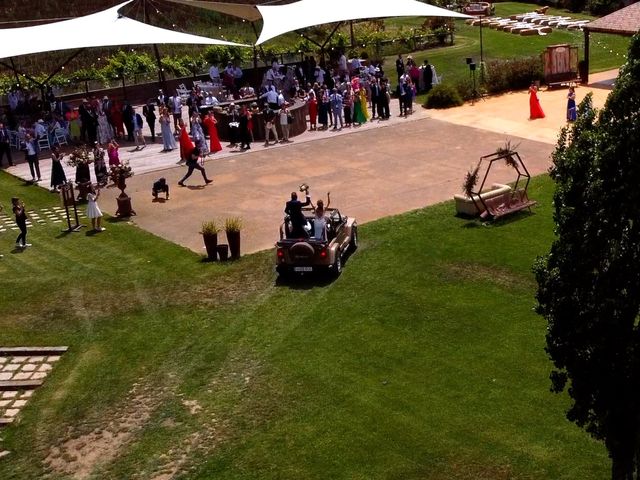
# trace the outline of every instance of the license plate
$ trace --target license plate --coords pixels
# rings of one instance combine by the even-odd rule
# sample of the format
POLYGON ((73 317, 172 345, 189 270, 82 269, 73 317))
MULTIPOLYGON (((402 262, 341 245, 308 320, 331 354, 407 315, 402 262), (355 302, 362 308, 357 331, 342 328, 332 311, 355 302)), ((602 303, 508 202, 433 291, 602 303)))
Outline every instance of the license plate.
POLYGON ((311 272, 313 271, 313 267, 294 267, 294 272, 311 272))

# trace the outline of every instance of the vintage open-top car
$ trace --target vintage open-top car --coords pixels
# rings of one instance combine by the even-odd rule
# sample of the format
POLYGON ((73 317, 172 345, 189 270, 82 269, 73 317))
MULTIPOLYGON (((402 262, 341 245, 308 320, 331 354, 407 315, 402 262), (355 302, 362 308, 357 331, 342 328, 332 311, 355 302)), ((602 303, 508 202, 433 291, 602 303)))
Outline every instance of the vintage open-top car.
POLYGON ((310 235, 304 237, 291 238, 287 217, 280 228, 280 240, 276 242, 276 270, 280 275, 295 274, 305 274, 319 272, 325 272, 337 276, 341 273, 345 254, 356 249, 358 245, 358 239, 357 224, 355 219, 342 215, 336 208, 329 208, 325 209, 327 222, 327 240, 314 239, 311 235, 314 230, 314 213, 312 208, 302 208, 310 235))

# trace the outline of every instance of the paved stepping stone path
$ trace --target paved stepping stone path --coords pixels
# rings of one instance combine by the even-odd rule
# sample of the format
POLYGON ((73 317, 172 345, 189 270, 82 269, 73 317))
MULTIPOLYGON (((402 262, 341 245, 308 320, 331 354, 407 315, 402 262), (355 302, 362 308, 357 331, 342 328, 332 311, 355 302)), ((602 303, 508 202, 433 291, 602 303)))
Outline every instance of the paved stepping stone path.
POLYGON ((67 347, 0 347, 0 427, 10 424, 15 420, 20 411, 27 403, 37 388, 42 385, 45 379, 60 359, 62 354, 67 351, 67 347))
MULTIPOLYGON (((65 209, 62 207, 51 207, 49 208, 43 208, 39 210, 27 210, 27 214, 28 218, 27 223, 28 229, 36 226, 52 224, 59 225, 67 224, 65 209)), ((0 213, 0 233, 15 231, 19 230, 16 224, 13 216, 4 211, 0 213)), ((86 218, 86 209, 83 205, 78 208, 78 218, 86 218)), ((72 223, 74 222, 73 211, 69 210, 72 219, 72 223)))

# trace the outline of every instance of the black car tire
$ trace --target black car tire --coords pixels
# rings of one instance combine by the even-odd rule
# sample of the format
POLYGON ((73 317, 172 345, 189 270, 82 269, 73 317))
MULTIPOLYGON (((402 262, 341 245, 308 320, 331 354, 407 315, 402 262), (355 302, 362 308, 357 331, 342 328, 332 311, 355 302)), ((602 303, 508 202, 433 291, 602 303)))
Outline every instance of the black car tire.
POLYGON ((342 270, 342 257, 340 252, 336 252, 336 259, 333 266, 333 273, 334 277, 338 277, 341 274, 342 270))
POLYGON ((358 235, 357 226, 353 226, 352 228, 350 244, 349 247, 352 252, 356 250, 358 247, 358 235))

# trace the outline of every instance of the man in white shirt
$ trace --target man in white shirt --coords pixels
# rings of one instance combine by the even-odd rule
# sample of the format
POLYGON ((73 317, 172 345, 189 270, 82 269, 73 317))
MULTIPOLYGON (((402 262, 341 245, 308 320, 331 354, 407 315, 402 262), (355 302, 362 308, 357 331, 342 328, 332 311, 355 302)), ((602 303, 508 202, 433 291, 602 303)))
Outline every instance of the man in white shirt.
POLYGON ((8 95, 8 100, 9 106, 11 111, 15 111, 17 109, 19 102, 19 97, 18 92, 14 91, 10 91, 8 95))
POLYGON ((176 133, 178 131, 178 127, 179 121, 182 117, 182 100, 179 94, 176 93, 174 96, 170 97, 169 102, 169 106, 171 109, 174 121, 174 129, 176 133))
POLYGON ((240 88, 243 75, 243 71, 239 65, 236 65, 233 70, 233 74, 235 89, 236 93, 240 88))
POLYGON ((218 67, 214 65, 212 65, 209 70, 209 75, 211 79, 214 84, 219 84, 220 82, 220 73, 218 67))
POLYGON ((34 131, 36 139, 44 138, 47 134, 47 128, 44 123, 44 119, 39 119, 34 125, 34 131))
POLYGON ((280 73, 279 68, 277 64, 275 68, 273 67, 267 71, 265 79, 274 83, 275 83, 275 81, 283 78, 284 76, 280 73))
POLYGON ((338 67, 340 76, 341 75, 347 75, 348 73, 347 63, 347 59, 343 51, 338 61, 338 67))
POLYGON ((266 100, 268 104, 270 109, 274 110, 278 110, 278 94, 275 88, 272 84, 268 89, 266 93, 262 94, 260 98, 266 100))
POLYGON ((351 60, 351 67, 352 75, 358 75, 360 71, 360 69, 362 65, 360 59, 356 57, 351 60))
POLYGON ((324 83, 324 78, 325 72, 320 66, 316 66, 314 74, 315 80, 319 85, 323 85, 324 83))

